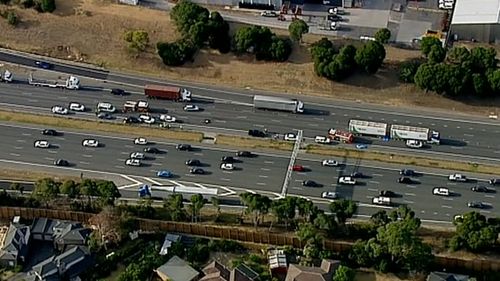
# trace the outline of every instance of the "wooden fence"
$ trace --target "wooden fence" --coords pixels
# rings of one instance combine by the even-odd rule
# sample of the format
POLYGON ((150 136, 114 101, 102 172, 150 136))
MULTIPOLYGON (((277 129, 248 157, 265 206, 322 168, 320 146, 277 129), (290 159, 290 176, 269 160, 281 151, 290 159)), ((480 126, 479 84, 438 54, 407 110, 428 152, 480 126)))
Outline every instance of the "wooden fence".
MULTIPOLYGON (((282 233, 275 233, 267 231, 259 231, 243 228, 201 224, 197 223, 176 222, 144 219, 137 219, 140 229, 146 231, 174 232, 219 239, 225 239, 251 243, 275 245, 281 246, 288 245, 297 248, 302 248, 303 244, 296 236, 282 233)), ((94 214, 80 212, 56 210, 13 207, 0 207, 0 219, 10 219, 15 216, 19 216, 26 219, 33 219, 37 217, 44 217, 56 219, 78 221, 84 223, 88 223, 89 218, 94 214)), ((434 263, 436 268, 456 269, 475 271, 500 271, 500 260, 495 260, 477 259, 473 260, 440 256, 436 256, 434 263)), ((328 240, 324 240, 324 248, 330 251, 339 253, 348 251, 352 246, 351 242, 328 240)))

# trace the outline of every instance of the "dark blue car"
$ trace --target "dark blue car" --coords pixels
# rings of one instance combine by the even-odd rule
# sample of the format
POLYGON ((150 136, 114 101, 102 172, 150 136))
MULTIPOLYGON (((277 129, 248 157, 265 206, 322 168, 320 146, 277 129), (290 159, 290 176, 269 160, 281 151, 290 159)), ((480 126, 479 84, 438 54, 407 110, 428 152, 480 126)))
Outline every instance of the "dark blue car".
POLYGON ((52 64, 48 63, 49 62, 40 61, 36 61, 35 64, 40 68, 46 69, 50 69, 52 68, 52 64))

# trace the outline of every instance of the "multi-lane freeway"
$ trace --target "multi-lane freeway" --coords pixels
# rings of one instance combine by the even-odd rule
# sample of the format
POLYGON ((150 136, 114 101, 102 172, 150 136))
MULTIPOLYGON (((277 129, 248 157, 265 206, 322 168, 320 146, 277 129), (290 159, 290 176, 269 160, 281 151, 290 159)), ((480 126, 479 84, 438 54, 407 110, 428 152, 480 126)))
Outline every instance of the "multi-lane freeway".
MULTIPOLYGON (((220 188, 219 193, 228 195, 246 191, 263 193, 273 197, 279 196, 289 160, 288 155, 259 153, 255 158, 239 157, 234 171, 222 171, 220 165, 222 156, 234 156, 236 151, 213 147, 206 147, 195 143, 193 151, 177 151, 174 143, 152 140, 150 145, 158 148, 165 153, 150 155, 141 167, 131 167, 124 164, 131 152, 141 151, 145 147, 133 144, 133 137, 100 135, 90 132, 75 132, 65 131, 62 135, 54 137, 41 135, 39 127, 20 126, 9 124, 0 124, 0 128, 3 136, 0 140, 0 162, 22 164, 32 167, 52 166, 55 159, 66 159, 72 164, 68 169, 120 174, 145 179, 154 184, 179 183, 186 185, 193 184, 220 188), (197 159, 202 162, 202 166, 208 173, 204 175, 191 175, 185 161, 189 159, 197 159), (82 139, 93 138, 100 142, 101 146, 96 148, 82 147, 82 139), (155 173, 160 170, 169 170, 175 175, 167 180, 157 178, 155 173), (52 143, 49 149, 34 148, 34 141, 43 139, 52 143)), ((398 184, 399 168, 381 168, 350 159, 338 159, 343 165, 336 167, 326 167, 321 165, 321 159, 299 154, 296 164, 306 167, 306 172, 293 172, 287 194, 306 197, 318 202, 329 202, 320 198, 323 191, 337 191, 342 198, 349 198, 360 202, 360 214, 369 215, 379 207, 371 205, 371 200, 382 190, 390 190, 396 193, 395 204, 407 204, 424 219, 448 222, 453 215, 465 212, 469 201, 482 201, 488 206, 480 212, 494 216, 500 213, 495 207, 498 201, 495 193, 477 193, 470 190, 473 185, 487 185, 485 177, 466 183, 457 183, 447 182, 447 174, 431 173, 426 172, 415 178, 415 184, 398 184), (365 175, 356 186, 338 186, 337 181, 338 177, 355 171, 361 172, 365 175), (432 195, 432 187, 443 186, 449 188, 455 196, 443 197, 432 195), (304 180, 313 180, 323 186, 314 188, 301 186, 304 180)), ((137 186, 125 188, 126 196, 136 196, 137 186)))

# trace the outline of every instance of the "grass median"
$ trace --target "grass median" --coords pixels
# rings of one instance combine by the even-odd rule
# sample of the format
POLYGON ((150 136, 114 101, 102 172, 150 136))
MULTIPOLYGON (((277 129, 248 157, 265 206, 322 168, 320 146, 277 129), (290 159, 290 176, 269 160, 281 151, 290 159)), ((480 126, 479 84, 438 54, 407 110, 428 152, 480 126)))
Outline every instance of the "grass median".
POLYGON ((391 153, 376 152, 374 151, 349 149, 329 146, 313 145, 308 145, 306 149, 307 152, 312 154, 325 155, 340 157, 352 158, 397 164, 427 167, 441 169, 460 171, 489 174, 497 174, 500 170, 500 166, 482 164, 456 161, 443 160, 435 158, 430 158, 391 153))
POLYGON ((263 139, 242 137, 237 136, 221 135, 217 135, 216 144, 240 147, 251 148, 260 148, 280 150, 287 151, 291 151, 293 148, 293 143, 276 140, 263 139))
POLYGON ((104 122, 98 120, 94 121, 41 115, 27 113, 23 113, 4 111, 0 111, 0 121, 14 122, 43 125, 49 127, 71 128, 74 129, 86 130, 94 132, 102 132, 122 134, 125 133, 132 136, 151 137, 186 141, 193 142, 199 142, 203 139, 203 134, 198 132, 185 131, 174 129, 163 129, 156 127, 151 128, 104 122))

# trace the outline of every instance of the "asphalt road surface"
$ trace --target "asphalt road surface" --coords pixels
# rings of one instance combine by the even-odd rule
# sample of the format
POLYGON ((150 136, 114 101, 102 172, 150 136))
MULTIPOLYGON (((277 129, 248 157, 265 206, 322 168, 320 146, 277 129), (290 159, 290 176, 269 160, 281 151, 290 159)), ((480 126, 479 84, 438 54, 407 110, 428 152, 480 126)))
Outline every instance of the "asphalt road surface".
MULTIPOLYGON (((500 125, 491 123, 468 123, 461 120, 446 120, 422 118, 421 116, 398 116, 382 112, 365 112, 346 108, 334 110, 326 106, 315 105, 309 106, 306 114, 294 114, 282 112, 255 110, 251 105, 251 97, 246 97, 246 102, 204 98, 198 98, 203 93, 194 91, 194 99, 193 103, 202 108, 201 112, 186 112, 181 109, 185 104, 161 100, 149 100, 155 117, 164 112, 174 116, 186 124, 194 125, 200 130, 206 131, 217 129, 243 134, 249 129, 266 129, 270 132, 282 134, 300 129, 304 130, 304 136, 312 138, 317 135, 326 135, 329 128, 346 129, 349 119, 361 119, 417 126, 429 127, 440 131, 443 139, 443 145, 434 145, 418 150, 407 149, 402 141, 391 141, 387 142, 374 138, 359 138, 357 142, 366 143, 372 145, 374 149, 388 149, 401 151, 410 154, 430 154, 436 156, 448 156, 458 157, 471 162, 500 162, 500 142, 495 141, 500 137, 500 125), (206 125, 202 122, 206 119, 210 119, 212 124, 206 125)), ((137 92, 123 97, 110 95, 105 83, 91 82, 87 81, 82 90, 75 91, 35 87, 28 85, 22 80, 16 83, 0 85, 0 105, 7 107, 11 104, 22 105, 28 107, 40 108, 49 112, 50 107, 57 104, 66 105, 73 100, 82 103, 92 111, 98 102, 110 102, 120 109, 126 100, 135 100, 145 97, 137 92)), ((136 112, 127 114, 117 114, 117 116, 138 115, 136 112)), ((93 116, 93 112, 86 112, 87 117, 93 116)))
MULTIPOLYGON (((42 136, 38 127, 17 127, 10 125, 0 124, 2 135, 0 139, 0 161, 8 163, 26 163, 27 167, 34 169, 44 166, 52 166, 55 159, 66 159, 73 165, 69 168, 120 174, 145 179, 153 184, 180 183, 222 188, 221 193, 228 191, 243 192, 247 191, 263 193, 272 197, 280 195, 289 157, 283 154, 260 154, 254 158, 239 158, 234 171, 224 171, 219 168, 222 156, 233 155, 235 151, 194 145, 195 149, 190 152, 176 150, 174 143, 152 141, 150 145, 161 149, 164 153, 150 156, 141 167, 130 167, 124 164, 130 153, 142 150, 146 146, 134 145, 132 137, 114 137, 89 133, 64 132, 64 134, 56 137, 42 136), (188 173, 189 168, 183 163, 189 159, 199 159, 208 175, 192 175, 188 173), (93 138, 98 140, 102 146, 96 148, 82 147, 82 139, 93 138), (34 148, 34 141, 42 139, 48 140, 52 146, 48 149, 34 148), (160 170, 169 170, 175 175, 170 179, 158 179, 155 173, 160 170)), ((370 201, 381 190, 390 190, 396 192, 397 196, 394 200, 396 205, 407 204, 423 219, 439 221, 449 221, 455 215, 467 211, 467 201, 482 201, 489 207, 479 211, 490 216, 498 216, 496 193, 476 193, 471 191, 470 187, 479 184, 486 185, 486 179, 475 179, 467 183, 448 183, 446 174, 423 174, 414 178, 414 184, 397 184, 398 169, 371 167, 352 160, 345 160, 340 167, 325 167, 321 165, 321 159, 312 159, 306 155, 299 155, 296 164, 305 166, 309 171, 293 173, 288 189, 288 194, 304 197, 328 204, 329 200, 320 199, 322 191, 336 191, 344 198, 349 198, 360 202, 360 215, 370 215, 381 206, 373 206, 370 201), (354 171, 361 172, 366 175, 356 186, 338 186, 337 181, 339 176, 349 174, 354 171), (449 188, 454 196, 440 197, 432 195, 432 187, 441 186, 449 188), (303 180, 313 180, 324 186, 314 188, 301 186, 303 180)), ((137 196, 137 186, 125 189, 129 196, 137 196)))

